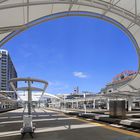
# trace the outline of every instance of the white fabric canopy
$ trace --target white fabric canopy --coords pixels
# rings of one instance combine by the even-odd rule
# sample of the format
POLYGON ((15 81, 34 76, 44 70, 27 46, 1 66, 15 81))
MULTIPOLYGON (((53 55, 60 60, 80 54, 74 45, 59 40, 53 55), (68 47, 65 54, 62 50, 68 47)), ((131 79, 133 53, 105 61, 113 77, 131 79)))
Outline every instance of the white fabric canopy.
MULTIPOLYGON (((36 93, 32 93, 32 101, 37 101, 37 103, 40 99, 42 94, 42 92, 36 92, 38 93, 34 92, 36 93)), ((28 92, 20 93, 19 91, 19 98, 20 96, 21 100, 26 101, 28 101, 28 92)), ((60 98, 52 94, 48 93, 45 92, 42 98, 46 97, 51 98, 60 99, 60 98)))
MULTIPOLYGON (((1 46, 14 36, 30 27, 43 22, 60 17, 76 15, 83 16, 87 16, 99 18, 105 20, 114 24, 126 33, 132 41, 137 51, 139 59, 140 57, 140 4, 140 0, 0 0, 0 46, 1 46)), ((135 78, 128 84, 121 87, 120 91, 124 91, 137 90, 140 88, 140 64, 139 66, 139 72, 135 78)))

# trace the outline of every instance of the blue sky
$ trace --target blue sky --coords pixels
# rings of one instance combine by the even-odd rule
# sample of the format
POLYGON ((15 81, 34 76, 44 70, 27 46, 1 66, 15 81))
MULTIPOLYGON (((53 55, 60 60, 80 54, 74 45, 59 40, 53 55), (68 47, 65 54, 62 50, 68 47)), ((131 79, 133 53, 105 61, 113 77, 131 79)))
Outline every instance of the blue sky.
POLYGON ((85 17, 66 17, 54 20, 35 26, 20 34, 5 44, 3 48, 8 50, 11 56, 18 73, 18 77, 33 77, 43 79, 49 82, 48 92, 56 94, 57 93, 70 93, 76 85, 80 87, 80 91, 89 91, 98 92, 106 83, 110 82, 115 75, 125 70, 138 70, 138 60, 135 49, 131 42, 125 34, 113 25, 102 20, 85 17))

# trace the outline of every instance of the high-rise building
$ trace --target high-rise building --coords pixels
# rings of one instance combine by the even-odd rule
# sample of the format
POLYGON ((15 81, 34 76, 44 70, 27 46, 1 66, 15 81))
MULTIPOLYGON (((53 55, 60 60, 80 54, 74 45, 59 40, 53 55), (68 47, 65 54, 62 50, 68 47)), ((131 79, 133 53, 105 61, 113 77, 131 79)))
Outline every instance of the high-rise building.
MULTIPOLYGON (((9 54, 7 50, 2 50, 1 48, 0 53, 0 91, 11 91, 12 89, 10 86, 9 81, 11 78, 15 78, 17 77, 17 73, 12 61, 9 54)), ((15 94, 13 94, 9 93, 8 97, 9 96, 12 98, 17 98, 15 94)), ((17 87, 17 83, 13 83, 15 84, 15 87, 17 87)))

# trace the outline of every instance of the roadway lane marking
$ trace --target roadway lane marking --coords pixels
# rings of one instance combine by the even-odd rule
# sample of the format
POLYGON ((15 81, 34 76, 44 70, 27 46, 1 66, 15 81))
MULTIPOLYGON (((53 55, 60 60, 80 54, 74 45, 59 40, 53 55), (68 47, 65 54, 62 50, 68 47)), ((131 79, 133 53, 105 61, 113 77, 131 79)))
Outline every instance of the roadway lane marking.
MULTIPOLYGON (((52 118, 50 119, 34 119, 33 122, 37 122, 46 121, 51 121, 56 120, 54 121, 59 120, 73 120, 77 118, 52 118)), ((0 126, 2 124, 9 124, 18 123, 22 123, 23 121, 24 120, 20 120, 16 121, 12 121, 0 122, 0 126)))
MULTIPOLYGON (((68 130, 77 129, 86 128, 90 128, 97 127, 95 124, 95 126, 92 124, 93 125, 89 124, 82 124, 78 125, 70 125, 70 127, 68 126, 69 127, 64 126, 52 127, 47 128, 49 127, 39 128, 38 127, 35 131, 35 133, 41 133, 48 132, 59 131, 68 130)), ((9 131, 7 132, 0 132, 0 137, 4 137, 15 136, 21 135, 20 131, 9 131)))

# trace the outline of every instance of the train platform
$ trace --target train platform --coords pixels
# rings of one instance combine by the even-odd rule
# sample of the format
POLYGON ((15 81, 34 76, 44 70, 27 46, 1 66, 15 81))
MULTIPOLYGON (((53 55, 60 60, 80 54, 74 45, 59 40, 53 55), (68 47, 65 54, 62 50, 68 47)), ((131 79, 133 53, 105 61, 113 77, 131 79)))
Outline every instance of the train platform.
MULTIPOLYGON (((68 140, 89 140, 93 139, 102 140, 140 140, 140 134, 138 133, 126 130, 121 130, 123 129, 113 127, 109 125, 103 124, 98 123, 93 121, 92 122, 74 117, 72 116, 68 116, 60 112, 48 110, 43 108, 35 108, 33 112, 33 122, 36 126, 35 134, 34 135, 34 139, 39 140, 68 140)), ((17 109, 19 110, 15 110, 3 113, 0 114, 0 140, 17 140, 21 139, 20 129, 22 126, 23 110, 26 115, 27 111, 22 109, 17 109)), ((28 140, 32 139, 27 133, 23 139, 28 140)))
MULTIPOLYGON (((88 119, 100 121, 112 124, 116 124, 125 126, 134 128, 139 129, 140 129, 140 115, 139 111, 135 111, 127 112, 126 117, 127 118, 116 118, 110 117, 108 112, 106 111, 104 112, 100 110, 99 111, 95 110, 97 111, 87 111, 87 113, 84 113, 84 111, 74 110, 65 110, 53 109, 51 110, 55 110, 59 112, 62 112, 68 115, 75 116, 83 118, 87 118, 88 119)), ((139 131, 140 133, 140 130, 139 131)))

